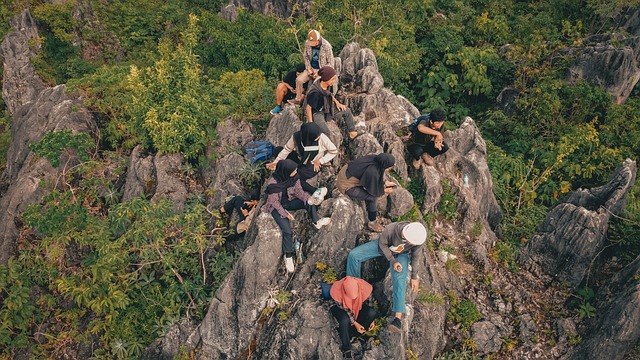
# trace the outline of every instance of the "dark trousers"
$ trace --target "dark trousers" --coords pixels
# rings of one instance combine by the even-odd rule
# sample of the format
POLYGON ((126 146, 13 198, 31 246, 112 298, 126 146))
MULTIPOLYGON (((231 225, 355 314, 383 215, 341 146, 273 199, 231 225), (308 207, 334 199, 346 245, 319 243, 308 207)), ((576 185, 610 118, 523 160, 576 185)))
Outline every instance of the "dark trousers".
MULTIPOLYGON (((350 324, 350 319, 346 311, 335 305, 333 305, 330 309, 331 314, 335 317, 338 322, 338 330, 343 352, 345 350, 351 349, 351 342, 350 340, 352 336, 366 336, 366 335, 358 333, 354 326, 350 324)), ((367 330, 376 317, 376 310, 366 304, 363 304, 356 321, 367 330)))
MULTIPOLYGON (((292 256, 295 252, 293 241, 293 233, 289 218, 282 218, 280 214, 274 209, 271 214, 282 232, 282 252, 287 256, 292 256)), ((302 209, 306 209, 313 223, 316 223, 319 219, 317 212, 317 206, 308 204, 298 199, 291 200, 285 199, 286 194, 281 202, 284 209, 292 211, 302 209)))
POLYGON ((407 147, 408 152, 410 153, 412 157, 416 160, 420 159, 421 155, 426 152, 433 157, 440 155, 448 151, 449 148, 447 144, 443 142, 441 150, 437 149, 434 142, 430 140, 426 145, 416 144, 412 144, 407 147))
POLYGON ((376 219, 377 209, 377 197, 370 194, 360 186, 356 186, 346 191, 346 195, 348 195, 351 199, 356 200, 364 200, 365 202, 367 212, 369 221, 373 221, 376 219))
MULTIPOLYGON (((355 124, 351 111, 348 107, 345 111, 338 111, 333 114, 333 119, 339 124, 346 127, 348 132, 356 131, 355 124)), ((324 112, 314 112, 312 116, 313 122, 317 124, 325 135, 330 136, 330 132, 326 122, 326 118, 324 112)))
MULTIPOLYGON (((236 195, 230 200, 225 203, 223 207, 226 214, 231 218, 234 210, 238 213, 239 217, 239 221, 238 222, 242 221, 246 218, 242 212, 245 200, 242 196, 236 195)), ((241 238, 244 234, 238 234, 237 229, 237 222, 228 234, 224 236, 227 241, 233 241, 241 238)))

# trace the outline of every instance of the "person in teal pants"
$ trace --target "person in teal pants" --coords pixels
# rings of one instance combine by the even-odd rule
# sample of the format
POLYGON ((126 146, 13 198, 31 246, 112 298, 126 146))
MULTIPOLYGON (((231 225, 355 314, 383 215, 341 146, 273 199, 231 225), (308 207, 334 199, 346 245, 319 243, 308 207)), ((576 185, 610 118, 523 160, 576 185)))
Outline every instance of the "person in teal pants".
POLYGON ((347 267, 346 276, 361 278, 361 263, 376 257, 383 256, 390 262, 393 290, 393 302, 392 311, 395 312, 395 317, 388 327, 391 332, 400 332, 402 328, 401 323, 402 316, 406 311, 406 285, 410 260, 412 269, 411 286, 413 291, 417 293, 419 286, 419 274, 425 272, 423 246, 428 234, 426 228, 420 222, 398 222, 387 225, 381 234, 379 240, 374 240, 358 246, 349 252, 347 260, 347 267))

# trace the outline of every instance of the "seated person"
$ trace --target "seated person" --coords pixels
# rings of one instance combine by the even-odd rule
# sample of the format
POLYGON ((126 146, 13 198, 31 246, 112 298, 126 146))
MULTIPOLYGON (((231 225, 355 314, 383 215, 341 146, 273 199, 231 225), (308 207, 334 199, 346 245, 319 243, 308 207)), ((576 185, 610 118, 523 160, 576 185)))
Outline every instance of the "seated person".
POLYGON ((376 222, 377 214, 377 199, 383 195, 391 193, 397 184, 394 182, 384 180, 385 172, 389 171, 395 164, 395 160, 392 154, 383 153, 376 155, 368 155, 351 161, 339 171, 336 181, 336 186, 340 192, 347 195, 354 200, 365 200, 369 223, 368 224, 369 229, 375 232, 380 232, 384 229, 382 225, 376 222))
MULTIPOLYGON (((287 101, 293 99, 296 95, 296 79, 301 73, 305 71, 305 66, 302 62, 296 66, 294 70, 289 71, 284 77, 281 82, 277 85, 275 93, 276 99, 276 106, 269 112, 273 115, 279 114, 283 110, 282 107, 283 101, 287 101)), ((304 97, 303 93, 300 97, 304 97)))
POLYGON ((353 354, 351 348, 351 338, 354 336, 363 336, 362 340, 366 342, 366 337, 365 332, 370 331, 375 327, 374 320, 376 316, 376 312, 374 308, 365 303, 371 294, 373 289, 372 285, 362 279, 348 276, 332 284, 330 292, 331 296, 335 303, 330 309, 331 314, 335 317, 338 322, 338 328, 341 344, 341 348, 345 359, 353 359, 353 354))
POLYGON ((259 191, 255 190, 250 193, 250 199, 246 200, 241 196, 237 195, 233 197, 228 201, 218 210, 223 214, 227 214, 231 219, 234 209, 238 215, 239 220, 228 233, 224 236, 227 241, 233 241, 242 237, 248 228, 249 225, 253 218, 259 197, 259 191))
POLYGON ((296 80, 296 98, 290 102, 296 105, 301 104, 303 99, 302 95, 304 91, 304 85, 310 80, 316 79, 318 76, 318 71, 324 66, 329 66, 334 67, 334 60, 332 46, 327 40, 323 38, 317 30, 310 30, 307 37, 303 54, 303 58, 306 70, 300 73, 296 80))
POLYGON ((407 148, 408 151, 414 159, 413 163, 414 169, 419 169, 423 162, 428 166, 434 166, 434 161, 433 157, 437 156, 446 152, 449 148, 447 144, 443 142, 444 125, 444 121, 446 117, 444 110, 440 109, 434 109, 429 115, 428 119, 421 121, 417 128, 418 132, 413 136, 407 148))

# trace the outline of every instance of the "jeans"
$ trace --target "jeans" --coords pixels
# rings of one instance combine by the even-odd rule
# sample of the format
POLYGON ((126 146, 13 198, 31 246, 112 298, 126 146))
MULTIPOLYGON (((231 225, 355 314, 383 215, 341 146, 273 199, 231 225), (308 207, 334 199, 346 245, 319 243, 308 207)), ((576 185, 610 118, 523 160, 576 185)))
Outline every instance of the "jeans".
MULTIPOLYGON (((282 252, 288 257, 292 256, 295 252, 293 241, 293 233, 289 218, 282 218, 275 208, 271 213, 282 233, 282 252)), ((283 196, 282 205, 286 210, 293 210, 306 209, 313 223, 316 223, 319 219, 317 212, 317 206, 309 204, 297 199, 290 201, 283 196)))
MULTIPOLYGON (((238 222, 242 221, 246 218, 242 212, 242 207, 243 209, 245 199, 239 195, 235 195, 232 199, 225 203, 223 207, 226 214, 231 218, 234 210, 238 213, 239 217, 239 221, 238 222)), ((223 237, 228 241, 233 241, 240 238, 245 234, 238 234, 237 229, 237 222, 233 227, 232 232, 223 237)))
POLYGON ((435 144, 432 140, 425 145, 417 144, 415 143, 408 146, 407 149, 411 156, 416 160, 420 159, 421 155, 426 152, 432 157, 434 157, 443 154, 448 151, 449 148, 447 144, 443 142, 441 150, 435 148, 435 144))
POLYGON ((346 191, 345 195, 348 195, 351 199, 356 200, 365 200, 366 209, 368 214, 368 220, 372 221, 376 220, 377 210, 377 197, 370 194, 360 186, 356 186, 346 191))
MULTIPOLYGON (((335 317, 338 322, 338 331, 343 351, 351 349, 351 337, 361 335, 350 322, 350 319, 346 311, 334 304, 330 309, 331 314, 335 317)), ((376 311, 368 305, 363 303, 361 309, 358 314, 356 321, 367 330, 376 317, 376 311)), ((361 334, 365 336, 367 335, 361 334)))
MULTIPOLYGON (((408 273, 409 257, 408 253, 402 253, 395 256, 395 260, 399 262, 402 266, 402 272, 396 272, 390 262, 390 266, 393 288, 393 301, 392 312, 405 313, 406 309, 405 303, 406 299, 406 290, 408 273)), ((383 255, 379 251, 378 244, 378 240, 374 240, 356 247, 349 252, 347 260, 347 268, 346 275, 354 277, 361 278, 361 265, 363 262, 383 255)))
MULTIPOLYGON (((348 108, 344 111, 339 111, 333 114, 333 118, 338 124, 342 123, 346 127, 348 132, 356 131, 355 124, 351 111, 348 108)), ((329 129, 326 122, 325 114, 322 112, 315 112, 312 116, 312 121, 317 124, 325 135, 330 136, 329 129)))

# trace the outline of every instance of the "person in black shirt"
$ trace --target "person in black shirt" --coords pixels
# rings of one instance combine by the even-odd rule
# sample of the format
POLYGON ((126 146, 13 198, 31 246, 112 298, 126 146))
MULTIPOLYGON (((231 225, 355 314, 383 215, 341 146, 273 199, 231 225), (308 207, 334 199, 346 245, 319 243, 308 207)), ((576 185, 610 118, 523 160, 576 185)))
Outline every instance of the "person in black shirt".
MULTIPOLYGON (((296 79, 301 73, 305 71, 305 65, 301 63, 296 65, 295 69, 288 72, 284 77, 281 82, 277 85, 275 93, 276 97, 276 106, 269 112, 273 115, 279 114, 282 110, 282 105, 283 101, 287 101, 296 97, 296 79)), ((299 94, 303 99, 304 95, 299 94)))
POLYGON ((305 111, 307 122, 314 122, 319 125, 323 132, 329 137, 330 133, 326 121, 332 119, 343 122, 347 129, 350 138, 354 139, 358 134, 355 128, 355 124, 350 109, 336 99, 333 95, 331 88, 335 83, 337 79, 336 71, 331 66, 323 66, 318 72, 319 77, 314 82, 308 90, 305 111))
POLYGON ((434 109, 429 115, 428 120, 424 120, 420 122, 417 128, 418 132, 412 137, 413 139, 407 147, 408 151, 414 159, 413 163, 414 169, 419 169, 423 162, 428 166, 433 166, 434 162, 433 157, 440 155, 446 152, 449 148, 447 144, 443 142, 444 122, 447 114, 441 109, 434 109))

